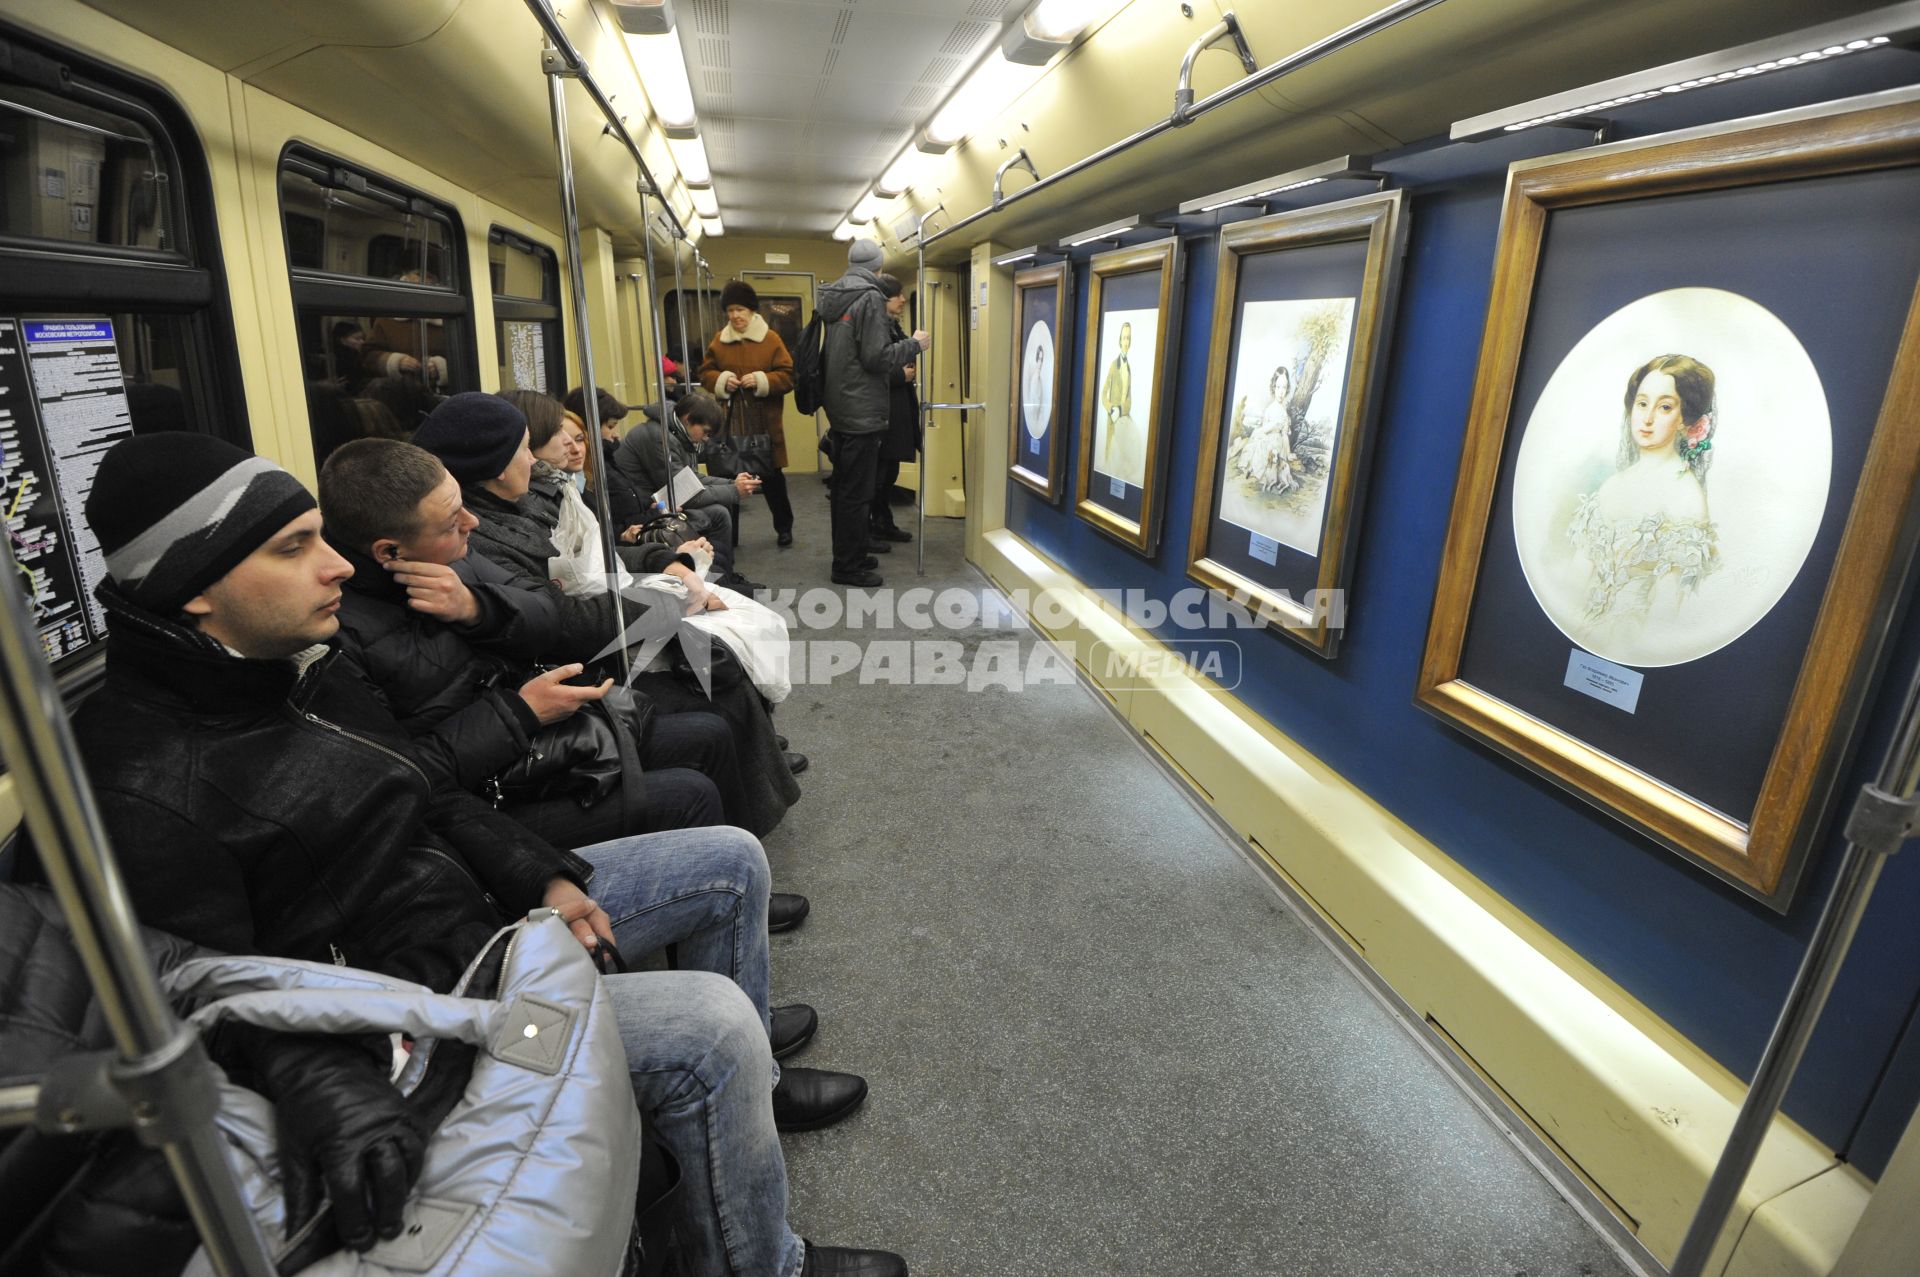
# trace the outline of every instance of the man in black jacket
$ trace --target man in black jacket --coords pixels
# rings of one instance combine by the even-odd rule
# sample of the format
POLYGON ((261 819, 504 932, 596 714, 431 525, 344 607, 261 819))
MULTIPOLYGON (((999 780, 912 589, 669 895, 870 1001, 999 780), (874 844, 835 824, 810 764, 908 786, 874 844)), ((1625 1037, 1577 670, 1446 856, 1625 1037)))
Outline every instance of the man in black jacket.
POLYGON ((830 1125, 865 1100, 865 1083, 854 1076, 775 1066, 766 1042, 766 860, 756 841, 736 829, 683 830, 564 853, 469 794, 431 782, 398 726, 355 680, 331 677, 341 584, 353 570, 325 544, 313 498, 284 470, 209 436, 161 433, 121 440, 101 462, 85 511, 109 569, 98 593, 112 620, 105 685, 82 706, 74 727, 137 911, 146 922, 208 947, 352 964, 448 989, 501 925, 539 907, 557 910, 589 949, 609 939, 636 953, 677 942, 684 971, 607 978, 642 1114, 683 1165, 688 1194, 679 1227, 696 1268, 784 1274, 852 1272, 861 1255, 806 1248, 785 1224, 785 1169, 773 1131, 830 1125))
POLYGON ((708 538, 715 550, 714 563, 723 584, 742 589, 752 588, 733 569, 741 500, 759 490, 760 478, 745 472, 730 478, 699 474, 700 448, 724 420, 724 410, 712 395, 697 389, 668 404, 651 403, 642 408, 643 421, 628 432, 611 454, 611 469, 648 496, 664 491, 671 476, 686 471, 699 486, 676 504, 689 520, 689 530, 708 538))
MULTIPOLYGON (((562 646, 555 599, 517 586, 508 572, 468 548, 476 521, 463 505, 460 486, 436 458, 419 447, 393 440, 364 439, 337 448, 321 471, 320 496, 327 540, 355 569, 343 586, 337 647, 342 666, 361 678, 414 739, 417 752, 468 791, 485 792, 493 778, 538 746, 541 729, 564 721, 607 692, 612 680, 586 688, 565 682, 582 671, 576 662, 523 681, 520 672, 562 646), (471 580, 455 574, 452 564, 466 562, 471 580)), ((632 833, 723 824, 727 806, 742 803, 738 760, 728 724, 710 712, 656 713, 640 749, 640 828, 631 828, 617 792, 584 807, 569 794, 539 799, 502 794, 496 805, 556 845, 589 845, 632 833)), ((805 897, 774 892, 768 911, 771 932, 796 927, 809 910, 805 897)))
POLYGON ((870 560, 869 520, 881 444, 888 430, 890 397, 889 374, 908 365, 929 343, 928 334, 919 330, 904 341, 893 339, 878 272, 884 257, 875 242, 858 238, 849 245, 849 268, 843 277, 820 288, 815 308, 827 321, 822 356, 825 382, 823 406, 829 420, 834 464, 832 491, 834 556, 831 577, 835 583, 872 587, 883 583, 870 560))

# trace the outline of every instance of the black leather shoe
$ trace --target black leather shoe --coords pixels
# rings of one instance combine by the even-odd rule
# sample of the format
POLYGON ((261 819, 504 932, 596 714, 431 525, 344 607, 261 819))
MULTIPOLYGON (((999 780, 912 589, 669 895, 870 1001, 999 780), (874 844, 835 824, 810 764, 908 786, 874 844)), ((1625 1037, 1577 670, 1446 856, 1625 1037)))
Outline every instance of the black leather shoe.
POLYGON ((798 927, 810 913, 810 903, 805 896, 792 893, 772 892, 769 899, 768 918, 768 929, 770 934, 792 930, 798 927))
POLYGON ((891 553, 892 547, 888 542, 871 538, 867 548, 868 554, 882 554, 891 553))
POLYGON ((831 575, 832 583, 869 588, 880 587, 883 583, 883 578, 876 572, 870 569, 863 568, 856 572, 834 571, 831 575))
POLYGON ((792 774, 797 775, 806 771, 809 765, 809 759, 803 754, 791 751, 786 751, 785 760, 792 774))
POLYGON ((774 1059, 780 1060, 799 1052, 812 1041, 818 1026, 818 1018, 813 1008, 804 1004, 794 1004, 789 1006, 771 1008, 770 1042, 774 1059))
POLYGON ((801 1277, 909 1277, 908 1267, 903 1257, 890 1252, 836 1247, 822 1247, 805 1241, 805 1256, 801 1277))
POLYGON ((877 526, 871 529, 870 538, 877 541, 885 541, 897 543, 910 543, 913 539, 912 534, 896 526, 889 525, 883 527, 877 526))
POLYGON ((879 560, 874 556, 868 555, 862 559, 863 570, 872 570, 877 569, 879 560))
POLYGON ((777 545, 782 548, 786 548, 792 546, 794 542, 792 531, 784 531, 777 534, 777 545))
POLYGON ((867 1082, 857 1075, 800 1067, 786 1067, 772 1093, 773 1108, 777 1131, 796 1132, 823 1128, 839 1122, 859 1108, 868 1094, 867 1082))
POLYGON ((776 741, 778 748, 784 751, 789 748, 789 739, 783 735, 776 733, 776 741))

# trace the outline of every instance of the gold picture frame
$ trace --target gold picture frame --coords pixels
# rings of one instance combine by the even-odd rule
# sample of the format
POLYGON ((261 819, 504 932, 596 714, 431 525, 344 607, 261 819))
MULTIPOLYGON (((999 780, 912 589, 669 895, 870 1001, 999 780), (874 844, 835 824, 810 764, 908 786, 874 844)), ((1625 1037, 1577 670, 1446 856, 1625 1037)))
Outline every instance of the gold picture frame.
MULTIPOLYGON (((1887 378, 1854 376, 1865 412, 1834 415, 1834 439, 1851 429, 1857 477, 1823 492, 1819 537, 1832 566, 1807 581, 1791 644, 1756 651, 1788 676, 1711 691, 1728 705, 1765 691, 1786 708, 1756 722, 1705 720, 1687 726, 1765 763, 1754 775, 1749 818, 1717 808, 1658 768, 1631 764, 1590 741, 1598 734, 1641 730, 1638 720, 1597 717, 1585 737, 1462 676, 1463 652, 1504 641, 1508 612, 1475 617, 1476 591, 1511 589, 1483 573, 1509 551, 1491 526, 1496 510, 1513 508, 1503 468, 1525 425, 1509 430, 1517 383, 1539 384, 1526 347, 1536 324, 1550 331, 1555 291, 1542 265, 1573 227, 1605 225, 1598 218, 1691 217, 1714 229, 1646 250, 1681 254, 1680 278, 1703 279, 1719 259, 1744 272, 1799 270, 1793 250, 1862 254, 1848 239, 1865 221, 1836 234, 1829 226, 1776 218, 1766 262, 1738 259, 1716 222, 1736 200, 1826 199, 1852 198, 1861 182, 1905 182, 1920 170, 1920 91, 1896 91, 1518 164, 1509 171, 1487 321, 1416 698, 1418 704, 1777 910, 1786 911, 1819 834, 1915 548, 1916 476, 1920 476, 1920 289, 1883 261, 1849 277, 1883 276, 1885 313, 1854 317, 1891 352, 1887 378), (1571 209, 1576 215, 1549 244, 1549 227, 1571 209), (1713 198, 1689 207, 1670 198, 1703 193, 1713 198)), ((1647 667, 1645 675, 1706 681, 1703 662, 1647 667)), ((1644 748, 1688 767, 1696 756, 1666 740, 1648 739, 1644 748)), ((1887 208, 1875 215, 1893 222, 1875 233, 1897 244, 1913 224, 1887 208)), ((1759 624, 1711 657, 1763 640, 1759 624)), ((1481 682, 1504 679, 1495 660, 1480 660, 1481 682)), ((1832 395, 1845 368, 1828 367, 1823 384, 1832 395)))
MULTIPOLYGON (((1178 306, 1183 258, 1178 235, 1091 257, 1077 458, 1075 513, 1100 531, 1145 556, 1155 553, 1161 528, 1172 381, 1179 337, 1178 306), (1108 402, 1116 350, 1128 341, 1129 321, 1105 322, 1123 311, 1153 325, 1153 341, 1144 364, 1152 375, 1142 424, 1130 401, 1124 413, 1108 402), (1116 425, 1127 420, 1123 457, 1106 461, 1121 433, 1116 425), (1148 301, 1151 305, 1107 307, 1108 300, 1148 301), (1125 465, 1125 474, 1109 475, 1100 464, 1125 465), (1095 486, 1095 473, 1106 476, 1106 484, 1095 486), (1125 487, 1139 491, 1138 498, 1126 495, 1125 487), (1103 385, 1103 352, 1108 374, 1103 385), (1096 446, 1104 456, 1096 462, 1096 446)), ((1122 352, 1130 368, 1137 364, 1129 347, 1122 352)))
MULTIPOLYGON (((1227 225, 1221 231, 1202 434, 1189 539, 1187 576, 1248 606, 1283 633, 1323 657, 1334 657, 1345 621, 1345 598, 1364 476, 1369 455, 1406 232, 1403 193, 1394 191, 1227 225), (1331 299, 1319 309, 1334 315, 1351 311, 1347 331, 1322 337, 1323 346, 1338 337, 1346 346, 1331 420, 1319 424, 1333 428, 1323 459, 1300 442, 1322 473, 1301 469, 1297 486, 1289 473, 1286 492, 1311 495, 1323 508, 1311 554, 1236 523, 1266 554, 1232 561, 1215 537, 1215 520, 1233 477, 1222 472, 1222 446, 1230 430, 1243 428, 1233 399, 1236 356, 1245 337, 1242 282, 1247 264, 1327 246, 1365 246, 1351 298, 1331 299), (1274 579, 1287 573, 1308 586, 1300 599, 1274 579), (1260 573, 1257 564, 1272 556, 1273 574, 1260 573)), ((1313 384, 1307 385, 1299 365, 1275 369, 1274 381, 1286 372, 1293 400, 1292 422, 1276 434, 1289 461, 1300 461, 1290 450, 1305 423, 1307 409, 1323 379, 1323 360, 1307 356, 1313 384)), ((1327 272, 1323 263, 1320 273, 1351 277, 1350 269, 1327 272)))
POLYGON ((1073 347, 1073 272, 1071 262, 1063 261, 1019 272, 1014 277, 1013 370, 1009 412, 1009 477, 1051 504, 1057 502, 1064 489, 1065 432, 1062 427, 1071 384, 1067 375, 1071 361, 1060 356, 1073 347), (1028 297, 1051 292, 1052 330, 1049 417, 1039 469, 1022 463, 1038 443, 1025 426, 1027 363, 1028 297))

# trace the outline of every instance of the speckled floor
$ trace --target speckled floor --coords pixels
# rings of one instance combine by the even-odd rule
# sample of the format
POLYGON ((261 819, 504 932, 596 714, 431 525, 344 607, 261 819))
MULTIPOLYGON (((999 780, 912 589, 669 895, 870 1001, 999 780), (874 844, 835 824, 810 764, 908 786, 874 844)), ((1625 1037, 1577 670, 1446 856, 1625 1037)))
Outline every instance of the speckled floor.
MULTIPOLYGON (((1055 684, 1020 691, 873 684, 846 672, 830 685, 798 685, 776 720, 813 762, 802 802, 767 842, 777 887, 810 894, 815 912, 800 931, 774 938, 774 1001, 808 1001, 820 1009, 821 1032, 796 1063, 861 1070, 873 1085, 866 1109, 835 1129, 786 1138, 795 1228, 818 1241, 898 1249, 918 1276, 1219 1274, 1396 1277, 1619 1277, 1628 1271, 1144 755, 1089 691, 1055 684)), ((817 479, 793 478, 799 545, 777 552, 763 513, 748 518, 740 568, 755 580, 801 590, 828 585, 827 518, 817 479)), ((890 587, 986 589, 964 560, 959 522, 929 521, 927 577, 914 578, 911 545, 881 560, 890 587)), ((843 626, 795 634, 810 639, 889 638, 1034 643, 1029 630, 856 634, 843 626)))

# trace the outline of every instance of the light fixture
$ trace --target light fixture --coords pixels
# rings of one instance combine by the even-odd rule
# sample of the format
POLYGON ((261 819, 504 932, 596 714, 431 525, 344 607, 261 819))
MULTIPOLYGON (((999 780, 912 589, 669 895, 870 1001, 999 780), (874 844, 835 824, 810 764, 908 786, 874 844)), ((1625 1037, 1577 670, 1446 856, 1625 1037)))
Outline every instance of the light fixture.
POLYGON ((1178 207, 1179 214, 1202 214, 1240 205, 1259 204, 1290 191, 1343 179, 1379 179, 1382 175, 1371 170, 1371 157, 1347 155, 1183 202, 1178 207))
POLYGON ((630 36, 627 42, 642 84, 659 123, 669 139, 693 137, 697 130, 697 118, 693 96, 678 36, 670 32, 662 35, 630 36))
POLYGON ((832 233, 832 238, 837 241, 845 242, 853 239, 856 233, 855 229, 850 223, 843 221, 832 233))
POLYGON ((609 0, 621 30, 632 35, 658 35, 672 32, 674 25, 673 0, 609 0))
POLYGON ((691 187, 711 186, 712 176, 703 142, 696 134, 686 138, 676 138, 669 135, 669 147, 676 165, 684 181, 691 187))
POLYGON ((1039 264, 1044 260, 1050 261, 1059 259, 1062 255, 1062 244, 1046 243, 1015 250, 992 259, 993 267, 1007 269, 1039 264))
POLYGON ((1544 125, 1588 120, 1621 107, 1720 83, 1828 60, 1908 40, 1920 31, 1920 0, 1907 1, 1703 56, 1655 67, 1455 122, 1448 133, 1453 141, 1478 141, 1544 125))
POLYGON ((914 146, 909 146, 899 155, 875 184, 875 190, 883 195, 896 196, 912 188, 923 176, 929 166, 926 154, 914 146))
POLYGON ((858 224, 873 220, 879 211, 881 202, 873 190, 868 190, 855 204, 849 216, 849 221, 858 224))
POLYGON ((1156 228, 1156 224, 1139 215, 1135 215, 1063 238, 1060 242, 1063 248, 1072 248, 1099 241, 1117 241, 1125 235, 1138 230, 1156 228))
POLYGON ((996 48, 988 53, 931 119, 926 128, 927 140, 944 149, 965 140, 980 125, 990 120, 1034 83, 1042 72, 1041 67, 1012 63, 996 48))
POLYGON ((701 218, 700 223, 704 237, 718 237, 724 235, 724 224, 718 215, 701 218))
POLYGON ((1070 46, 1093 19, 1096 0, 1040 0, 1013 22, 1008 24, 1000 45, 1001 54, 1011 62, 1032 66, 1042 66, 1056 54, 1070 46))
POLYGON ((717 198, 710 187, 690 190, 694 211, 704 217, 715 218, 720 214, 717 198))

